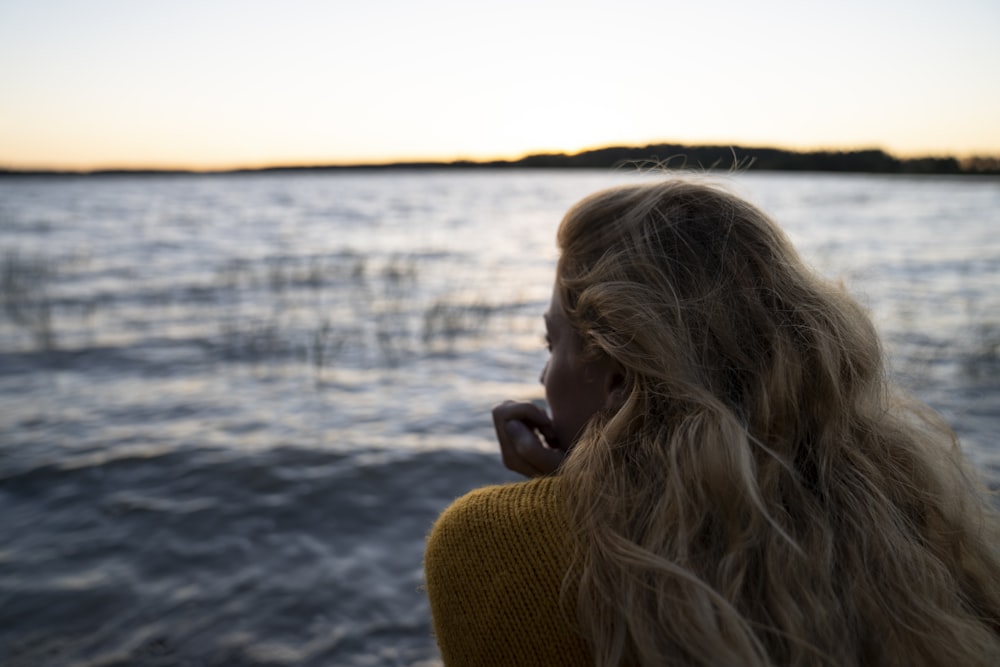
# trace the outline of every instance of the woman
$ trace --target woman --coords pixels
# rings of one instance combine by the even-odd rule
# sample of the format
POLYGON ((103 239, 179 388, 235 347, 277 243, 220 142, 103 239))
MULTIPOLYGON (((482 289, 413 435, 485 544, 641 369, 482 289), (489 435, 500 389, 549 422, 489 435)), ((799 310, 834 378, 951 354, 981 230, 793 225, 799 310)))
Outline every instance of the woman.
POLYGON ((593 195, 572 208, 558 229, 560 256, 553 296, 546 317, 551 356, 541 378, 552 417, 530 404, 507 402, 494 410, 494 419, 506 466, 538 479, 472 492, 443 513, 429 539, 426 557, 427 584, 438 641, 446 664, 839 665, 1000 665, 1000 521, 947 426, 925 406, 903 400, 888 384, 877 334, 866 312, 842 290, 809 271, 779 229, 760 211, 726 192, 686 180, 626 186, 593 195))

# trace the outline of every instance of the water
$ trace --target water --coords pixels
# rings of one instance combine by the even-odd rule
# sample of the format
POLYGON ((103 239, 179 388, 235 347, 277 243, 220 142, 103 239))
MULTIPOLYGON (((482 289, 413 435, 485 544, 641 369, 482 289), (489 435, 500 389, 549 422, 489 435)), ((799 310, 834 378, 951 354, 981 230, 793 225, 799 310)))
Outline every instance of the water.
MULTIPOLYGON (((423 539, 434 517, 452 498, 477 485, 510 480, 494 451, 488 410, 503 398, 538 398, 537 374, 544 360, 541 320, 553 278, 555 227, 568 205, 595 189, 648 176, 600 171, 407 172, 0 180, 0 434, 0 663, 7 665, 434 665, 438 660, 421 583, 423 539)), ((991 479, 1000 478, 1000 181, 994 179, 752 173, 725 177, 727 185, 773 213, 816 269, 846 284, 874 312, 900 383, 946 415, 970 456, 991 479)))

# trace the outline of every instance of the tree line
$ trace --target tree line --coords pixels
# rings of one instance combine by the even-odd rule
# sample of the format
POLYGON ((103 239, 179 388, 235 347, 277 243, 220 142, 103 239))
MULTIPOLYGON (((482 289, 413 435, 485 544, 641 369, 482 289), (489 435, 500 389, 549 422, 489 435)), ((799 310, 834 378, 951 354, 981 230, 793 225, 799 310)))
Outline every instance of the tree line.
POLYGON ((712 146, 688 146, 677 144, 653 144, 640 147, 609 147, 589 150, 574 154, 554 153, 530 155, 515 161, 495 161, 487 163, 466 163, 472 165, 565 168, 612 168, 624 166, 677 168, 701 170, 741 170, 802 171, 919 174, 1000 174, 1000 157, 978 157, 963 159, 933 156, 909 158, 898 158, 880 149, 871 149, 840 151, 797 151, 764 147, 712 146))
MULTIPOLYGON (((826 172, 898 174, 971 174, 1000 175, 1000 156, 979 156, 960 159, 948 156, 935 156, 899 158, 880 149, 797 151, 777 148, 657 143, 644 146, 617 146, 592 149, 572 154, 562 153, 541 153, 527 155, 518 159, 477 161, 470 160, 390 162, 378 164, 334 164, 319 166, 279 166, 262 168, 212 171, 211 173, 289 172, 352 169, 356 170, 470 168, 611 168, 719 170, 805 171, 826 172)), ((49 175, 163 175, 193 173, 185 170, 127 169, 108 169, 83 172, 52 170, 32 170, 0 169, 0 176, 49 175)))

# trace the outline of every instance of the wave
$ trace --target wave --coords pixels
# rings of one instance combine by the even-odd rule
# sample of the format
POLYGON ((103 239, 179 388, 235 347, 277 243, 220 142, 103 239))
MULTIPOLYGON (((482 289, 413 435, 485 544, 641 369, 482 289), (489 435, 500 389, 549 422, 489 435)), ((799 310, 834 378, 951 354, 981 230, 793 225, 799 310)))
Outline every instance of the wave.
POLYGON ((464 451, 373 451, 344 454, 292 448, 252 453, 196 449, 101 458, 97 453, 0 476, 8 539, 0 555, 0 662, 6 665, 159 665, 183 663, 205 665, 309 665, 414 664, 437 660, 422 585, 423 540, 436 515, 455 497, 476 486, 515 479, 501 468, 497 456, 464 451))

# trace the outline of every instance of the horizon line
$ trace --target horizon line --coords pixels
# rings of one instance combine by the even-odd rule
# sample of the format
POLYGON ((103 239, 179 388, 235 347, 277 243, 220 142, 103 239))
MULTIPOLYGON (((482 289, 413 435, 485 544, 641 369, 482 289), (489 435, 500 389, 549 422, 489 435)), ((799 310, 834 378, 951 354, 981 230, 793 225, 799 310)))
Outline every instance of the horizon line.
MULTIPOLYGON (((551 166, 558 168, 589 166, 596 168, 611 167, 616 165, 540 165, 532 163, 549 158, 569 161, 597 154, 619 151, 641 151, 662 149, 700 151, 721 151, 730 153, 735 168, 753 168, 753 157, 738 160, 736 151, 782 154, 792 157, 851 156, 879 154, 901 164, 925 161, 953 161, 956 165, 979 163, 993 173, 1000 168, 1000 154, 967 154, 963 156, 925 153, 915 153, 902 157, 878 146, 835 147, 802 149, 768 145, 746 145, 722 143, 706 143, 688 144, 660 142, 644 144, 617 144, 581 149, 575 152, 552 150, 525 153, 518 157, 473 158, 461 156, 449 158, 408 158, 346 162, 303 162, 298 164, 277 162, 254 165, 210 166, 127 166, 115 165, 79 168, 47 167, 23 167, 0 164, 0 176, 24 175, 83 176, 89 175, 228 174, 286 171, 388 169, 398 168, 525 167, 551 166)), ((626 163, 669 161, 679 158, 686 159, 685 155, 673 155, 662 158, 655 156, 619 161, 626 163)), ((714 165, 699 168, 714 169, 714 165)))

